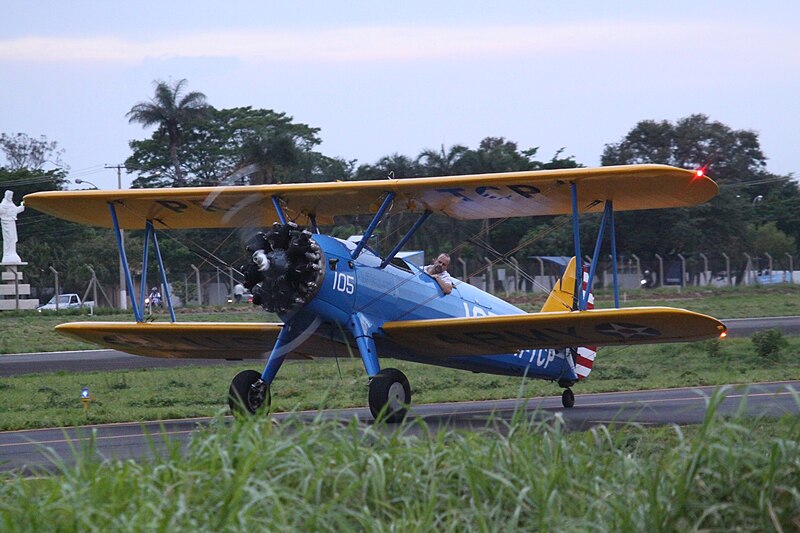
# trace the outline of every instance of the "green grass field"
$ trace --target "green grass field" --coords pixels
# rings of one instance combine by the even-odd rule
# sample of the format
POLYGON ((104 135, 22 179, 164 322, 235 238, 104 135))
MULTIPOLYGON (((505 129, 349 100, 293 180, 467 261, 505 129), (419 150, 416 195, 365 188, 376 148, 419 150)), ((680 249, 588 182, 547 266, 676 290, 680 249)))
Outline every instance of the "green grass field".
POLYGON ((54 460, 56 472, 33 478, 10 476, 0 486, 0 528, 4 531, 244 531, 253 529, 275 531, 793 531, 800 529, 800 416, 758 420, 714 416, 718 398, 713 398, 704 424, 688 428, 596 427, 584 433, 567 433, 561 423, 534 423, 521 413, 503 431, 447 432, 411 437, 401 425, 395 429, 329 422, 275 424, 265 417, 231 423, 220 418, 194 435, 187 449, 175 442, 154 459, 107 461, 88 460, 92 453, 76 452, 74 466, 54 460))

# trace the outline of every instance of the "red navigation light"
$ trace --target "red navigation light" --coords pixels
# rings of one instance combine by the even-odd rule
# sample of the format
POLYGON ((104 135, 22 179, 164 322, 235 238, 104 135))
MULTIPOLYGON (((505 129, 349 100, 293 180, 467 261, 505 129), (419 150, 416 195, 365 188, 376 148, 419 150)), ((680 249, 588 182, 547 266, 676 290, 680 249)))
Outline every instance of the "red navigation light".
POLYGON ((699 168, 694 171, 694 176, 692 180, 692 181, 701 179, 705 177, 705 170, 706 166, 702 166, 704 167, 699 168))

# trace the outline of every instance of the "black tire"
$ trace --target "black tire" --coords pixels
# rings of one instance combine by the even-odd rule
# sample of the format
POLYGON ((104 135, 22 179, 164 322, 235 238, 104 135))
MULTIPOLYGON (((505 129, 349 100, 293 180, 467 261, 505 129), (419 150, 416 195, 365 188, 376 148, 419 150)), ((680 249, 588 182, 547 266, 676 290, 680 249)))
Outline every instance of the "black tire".
POLYGON ((374 419, 394 423, 401 422, 406 416, 411 400, 411 391, 409 381, 400 370, 389 368, 381 371, 370 380, 369 387, 369 407, 374 419))
POLYGON ((566 387, 562 394, 562 403, 563 407, 568 408, 572 408, 575 403, 575 396, 572 390, 566 387))
POLYGON ((252 393, 252 385, 261 379, 261 374, 253 370, 246 370, 237 374, 233 379, 229 388, 229 392, 228 399, 231 412, 235 415, 249 415, 254 414, 265 406, 268 411, 271 402, 271 398, 270 389, 267 385, 264 397, 260 398, 252 393))

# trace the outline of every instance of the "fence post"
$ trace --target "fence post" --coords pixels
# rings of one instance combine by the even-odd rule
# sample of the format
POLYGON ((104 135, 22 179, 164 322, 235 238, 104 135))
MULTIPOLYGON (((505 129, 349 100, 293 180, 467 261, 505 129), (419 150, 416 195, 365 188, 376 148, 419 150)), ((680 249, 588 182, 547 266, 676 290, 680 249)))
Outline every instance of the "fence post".
POLYGON ((190 267, 194 270, 196 278, 197 292, 197 297, 198 305, 202 305, 201 287, 200 278, 200 274, 199 270, 195 265, 191 264, 190 267))
MULTIPOLYGON (((519 262, 514 257, 510 257, 509 260, 514 266, 513 279, 514 279, 513 288, 512 292, 517 292, 519 289, 518 285, 519 279, 518 273, 519 271, 519 262)), ((508 289, 506 289, 507 295, 508 293, 508 289)))
POLYGON ((746 257, 747 261, 747 263, 745 267, 746 275, 745 273, 746 284, 748 285, 750 284, 751 274, 753 266, 751 256, 747 253, 742 254, 746 257))
POLYGON ((49 269, 54 273, 55 281, 55 293, 56 311, 59 312, 59 298, 60 294, 59 281, 59 272, 49 265, 49 269))
POLYGON ((793 256, 787 252, 784 254, 787 256, 789 263, 789 283, 793 285, 793 256))
POLYGON ((711 277, 711 275, 708 269, 708 261, 707 256, 703 253, 699 253, 703 260, 704 266, 703 277, 705 281, 706 286, 710 285, 711 277))
POLYGON ((681 282, 680 286, 681 288, 685 287, 686 267, 686 263, 685 258, 681 253, 677 254, 681 262, 681 282))
MULTIPOLYGON (((540 277, 541 281, 539 283, 542 287, 544 292, 548 292, 549 291, 545 288, 544 281, 544 262, 542 258, 535 255, 534 259, 539 262, 540 266, 540 277)), ((535 286, 532 286, 532 291, 535 292, 535 286)))
POLYGON ((494 285, 493 264, 489 258, 485 257, 484 258, 488 266, 485 281, 486 288, 486 292, 493 295, 494 285))
POLYGON ((768 264, 769 278, 771 284, 772 279, 773 263, 773 259, 771 255, 767 252, 765 252, 765 254, 768 259, 768 264))
POLYGON ((726 266, 726 273, 728 286, 732 286, 731 274, 730 267, 730 260, 729 256, 725 253, 720 254, 724 257, 726 266))
POLYGON ((467 268, 467 263, 463 258, 459 257, 457 258, 458 262, 462 265, 462 279, 465 283, 469 283, 467 268))
POLYGON ((657 253, 655 254, 654 254, 658 261, 659 265, 659 286, 662 287, 664 286, 664 277, 663 262, 663 258, 657 253))

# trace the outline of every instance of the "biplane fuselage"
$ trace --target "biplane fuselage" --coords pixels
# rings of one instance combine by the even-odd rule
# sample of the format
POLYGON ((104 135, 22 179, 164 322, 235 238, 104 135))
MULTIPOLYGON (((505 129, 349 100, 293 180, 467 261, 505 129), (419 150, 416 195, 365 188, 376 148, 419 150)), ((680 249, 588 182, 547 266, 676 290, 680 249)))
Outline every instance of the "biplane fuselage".
MULTIPOLYGON (((457 282, 450 295, 444 295, 434 279, 412 263, 398 258, 381 269, 382 258, 365 249, 356 261, 350 258, 356 244, 323 235, 315 235, 314 239, 323 251, 326 266, 323 283, 317 296, 291 319, 314 325, 316 335, 354 347, 355 343, 348 329, 340 326, 348 323, 354 315, 361 314, 371 325, 376 346, 381 356, 473 371, 509 375, 526 375, 537 378, 570 381, 578 380, 574 370, 564 356, 564 350, 550 349, 521 349, 514 353, 498 353, 487 356, 460 356, 433 352, 423 343, 409 346, 396 343, 382 333, 381 326, 386 322, 526 314, 523 310, 467 283, 457 282), (314 324, 316 318, 323 319, 314 324)), ((502 331, 488 334, 474 333, 475 342, 488 342, 502 331)), ((547 330, 538 333, 539 340, 548 335, 547 330)))

